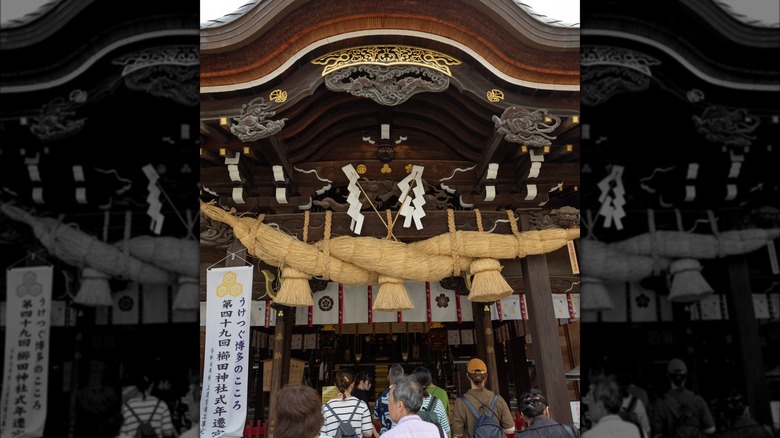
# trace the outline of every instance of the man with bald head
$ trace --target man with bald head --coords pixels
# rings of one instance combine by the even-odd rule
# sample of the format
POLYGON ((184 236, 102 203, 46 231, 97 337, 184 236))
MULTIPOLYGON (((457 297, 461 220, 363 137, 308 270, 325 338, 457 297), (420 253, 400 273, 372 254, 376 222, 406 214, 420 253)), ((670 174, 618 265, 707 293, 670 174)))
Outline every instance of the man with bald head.
POLYGON ((667 365, 667 374, 670 384, 670 388, 664 396, 656 400, 654 405, 651 428, 654 438, 660 438, 680 436, 703 437, 714 434, 716 429, 712 416, 707 404, 702 397, 685 388, 688 372, 686 363, 678 358, 672 358, 667 365))

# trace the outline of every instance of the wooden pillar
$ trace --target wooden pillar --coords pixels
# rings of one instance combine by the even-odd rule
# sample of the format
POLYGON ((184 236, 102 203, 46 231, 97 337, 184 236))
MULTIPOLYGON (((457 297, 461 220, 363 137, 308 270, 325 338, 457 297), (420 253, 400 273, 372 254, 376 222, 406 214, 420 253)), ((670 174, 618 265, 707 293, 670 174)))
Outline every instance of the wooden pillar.
POLYGON ((289 307, 285 309, 285 318, 284 337, 286 340, 284 343, 284 348, 282 352, 281 371, 282 380, 280 388, 288 383, 289 383, 291 357, 291 339, 296 317, 296 307, 289 307))
POLYGON ((500 341, 496 337, 496 341, 494 345, 496 353, 496 364, 498 379, 498 391, 503 398, 509 403, 510 397, 510 381, 509 372, 505 359, 504 347, 500 341))
MULTIPOLYGON (((540 387, 541 391, 549 403, 551 417, 559 423, 572 424, 572 418, 560 344, 558 324, 553 307, 546 255, 531 255, 521 259, 522 273, 529 316, 529 320, 540 387)), ((520 215, 520 224, 523 231, 531 230, 529 215, 520 215)))
MULTIPOLYGON (((269 410, 269 414, 274 411, 277 392, 287 383, 289 375, 290 353, 290 340, 295 319, 295 309, 290 307, 273 305, 277 313, 272 360, 271 382, 269 410), (285 368, 289 374, 284 374, 285 368)), ((269 438, 273 437, 273 419, 270 414, 269 438)))
POLYGON ((763 424, 772 424, 772 420, 766 382, 765 372, 758 326, 755 316, 751 290, 749 269, 745 255, 728 257, 728 268, 731 292, 726 294, 729 308, 730 322, 733 326, 741 359, 736 362, 741 364, 743 381, 745 388, 745 395, 749 403, 751 413, 754 419, 763 424))
MULTIPOLYGON (((259 364, 257 375, 255 379, 255 385, 254 392, 255 396, 254 405, 254 421, 265 419, 264 415, 265 405, 264 400, 265 400, 263 387, 264 377, 264 370, 263 363, 261 359, 263 355, 261 353, 262 349, 258 348, 253 360, 259 364)), ((253 330, 253 336, 264 336, 264 333, 258 330, 253 330)), ((255 345, 260 345, 258 341, 255 345)))
POLYGON ((477 355, 486 363, 488 370, 488 380, 485 386, 492 391, 499 393, 499 387, 498 372, 496 364, 495 346, 495 341, 491 317, 489 309, 489 303, 472 302, 472 309, 475 326, 475 334, 477 350, 477 355), (487 306, 488 310, 484 310, 487 306))
POLYGON ((508 360, 511 365, 511 369, 513 373, 517 398, 524 393, 530 391, 531 385, 528 369, 525 345, 525 335, 518 333, 516 324, 510 323, 510 338, 508 342, 507 351, 508 360))
MULTIPOLYGON (((579 323, 568 323, 561 326, 566 340, 567 362, 567 368, 572 369, 579 364, 579 351, 580 347, 579 338, 579 323), (573 337, 571 331, 575 331, 575 335, 573 337), (575 356, 575 350, 577 351, 575 356)), ((575 381, 574 388, 574 399, 580 399, 580 395, 578 386, 575 381)))

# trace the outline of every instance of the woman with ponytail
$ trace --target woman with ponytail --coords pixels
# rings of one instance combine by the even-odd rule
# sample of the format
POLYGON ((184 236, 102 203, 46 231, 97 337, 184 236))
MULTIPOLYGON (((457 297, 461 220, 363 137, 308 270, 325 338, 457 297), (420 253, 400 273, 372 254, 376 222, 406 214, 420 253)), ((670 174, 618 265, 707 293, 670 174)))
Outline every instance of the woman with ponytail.
POLYGON ((347 370, 340 370, 336 372, 334 385, 338 388, 339 394, 322 406, 321 411, 324 418, 324 423, 320 431, 322 435, 335 436, 336 431, 342 421, 348 421, 352 426, 359 436, 361 434, 366 438, 370 438, 377 435, 372 422, 370 412, 366 403, 353 396, 352 392, 355 388, 355 377, 353 373, 347 370))

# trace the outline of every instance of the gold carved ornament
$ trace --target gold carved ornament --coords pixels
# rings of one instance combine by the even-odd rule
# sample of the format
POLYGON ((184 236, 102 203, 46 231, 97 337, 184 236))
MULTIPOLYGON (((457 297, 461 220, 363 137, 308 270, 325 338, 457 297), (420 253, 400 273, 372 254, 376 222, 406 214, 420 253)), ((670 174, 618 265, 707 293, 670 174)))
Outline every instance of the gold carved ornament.
POLYGON ((314 65, 324 65, 322 76, 347 67, 367 64, 388 66, 393 65, 413 65, 430 68, 451 77, 450 66, 462 64, 459 60, 443 53, 419 47, 391 45, 373 45, 371 46, 362 46, 349 48, 329 53, 311 61, 314 65))

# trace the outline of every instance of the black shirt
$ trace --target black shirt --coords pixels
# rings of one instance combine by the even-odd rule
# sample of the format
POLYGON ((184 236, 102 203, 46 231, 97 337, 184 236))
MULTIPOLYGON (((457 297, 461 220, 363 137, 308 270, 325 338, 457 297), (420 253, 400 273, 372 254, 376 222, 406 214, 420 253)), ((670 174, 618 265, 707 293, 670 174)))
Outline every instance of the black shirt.
POLYGON ((368 391, 357 388, 356 389, 355 388, 351 394, 351 395, 365 402, 367 406, 369 405, 369 401, 373 401, 375 400, 370 400, 370 397, 374 395, 369 393, 368 391))

